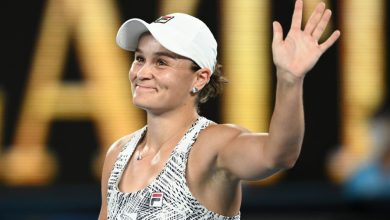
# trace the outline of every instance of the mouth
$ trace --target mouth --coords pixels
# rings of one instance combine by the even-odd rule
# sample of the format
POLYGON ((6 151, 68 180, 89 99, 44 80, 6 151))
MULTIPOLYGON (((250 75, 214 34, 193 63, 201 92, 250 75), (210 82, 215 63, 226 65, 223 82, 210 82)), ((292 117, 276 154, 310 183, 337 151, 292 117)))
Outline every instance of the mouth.
POLYGON ((151 92, 155 92, 158 90, 154 87, 144 85, 140 85, 136 84, 135 89, 137 91, 151 92))

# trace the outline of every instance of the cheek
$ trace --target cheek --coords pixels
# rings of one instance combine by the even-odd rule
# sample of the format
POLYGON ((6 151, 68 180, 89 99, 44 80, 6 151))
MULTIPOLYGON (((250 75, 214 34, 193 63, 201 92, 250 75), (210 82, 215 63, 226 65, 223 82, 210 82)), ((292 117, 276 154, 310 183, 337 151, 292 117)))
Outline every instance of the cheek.
POLYGON ((173 82, 175 90, 177 90, 174 92, 178 95, 181 94, 185 95, 186 94, 190 91, 191 83, 188 79, 182 78, 181 79, 177 79, 177 81, 173 82))
POLYGON ((136 78, 136 68, 133 67, 135 66, 132 66, 129 71, 128 75, 130 82, 134 82, 134 81, 136 78))

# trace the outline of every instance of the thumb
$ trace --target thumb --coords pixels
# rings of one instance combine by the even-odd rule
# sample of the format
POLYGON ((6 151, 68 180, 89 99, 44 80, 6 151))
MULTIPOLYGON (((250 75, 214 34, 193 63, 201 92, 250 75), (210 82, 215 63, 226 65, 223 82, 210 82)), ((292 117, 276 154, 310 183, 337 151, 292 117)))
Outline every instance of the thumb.
POLYGON ((283 41, 283 31, 282 27, 280 23, 276 21, 274 21, 273 24, 273 43, 279 43, 283 41))

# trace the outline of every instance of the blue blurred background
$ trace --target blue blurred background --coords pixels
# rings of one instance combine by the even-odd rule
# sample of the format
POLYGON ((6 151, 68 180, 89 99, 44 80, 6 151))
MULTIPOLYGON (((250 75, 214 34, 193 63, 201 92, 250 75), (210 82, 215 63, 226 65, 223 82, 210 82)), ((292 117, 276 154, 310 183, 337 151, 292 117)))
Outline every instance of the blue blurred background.
MULTIPOLYGON (((271 54, 272 20, 280 21, 286 34, 289 26, 294 4, 294 0, 190 0, 186 1, 170 0, 131 1, 127 0, 33 0, 29 1, 5 0, 0 8, 2 54, 0 80, 0 219, 81 219, 97 219, 100 207, 100 172, 106 150, 116 139, 137 129, 145 123, 145 114, 132 106, 127 73, 132 61, 132 55, 116 47, 115 34, 121 23, 130 18, 137 17, 149 22, 169 12, 185 12, 197 16, 209 26, 219 43, 219 59, 230 82, 222 96, 211 100, 200 108, 201 114, 219 123, 236 123, 255 131, 266 132, 273 105, 275 78, 271 54)), ((342 33, 341 39, 323 55, 318 63, 305 79, 304 96, 306 131, 301 155, 295 167, 263 181, 245 183, 242 206, 242 219, 383 219, 390 215, 390 154, 389 83, 387 59, 388 43, 388 19, 389 4, 383 0, 358 1, 348 0, 326 0, 326 4, 333 12, 332 22, 325 35, 329 36, 329 30, 340 29, 342 33)), ((306 20, 318 0, 304 0, 306 20)))

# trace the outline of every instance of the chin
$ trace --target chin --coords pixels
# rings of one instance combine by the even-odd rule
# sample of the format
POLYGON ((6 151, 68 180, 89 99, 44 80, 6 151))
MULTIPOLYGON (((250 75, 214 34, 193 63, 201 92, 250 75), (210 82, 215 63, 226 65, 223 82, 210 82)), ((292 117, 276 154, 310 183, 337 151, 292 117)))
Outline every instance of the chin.
POLYGON ((155 105, 160 102, 157 100, 146 99, 144 98, 138 97, 134 97, 133 100, 133 105, 134 105, 138 108, 142 109, 146 111, 149 111, 155 109, 159 108, 155 105))
POLYGON ((164 113, 165 112, 169 111, 169 110, 174 108, 174 106, 172 106, 165 102, 165 103, 161 100, 145 100, 133 99, 133 103, 137 108, 142 109, 149 113, 151 113, 155 115, 159 115, 164 113))
POLYGON ((149 108, 150 106, 151 101, 150 103, 150 101, 142 100, 141 100, 138 98, 133 98, 133 105, 134 105, 139 108, 144 109, 149 108))

